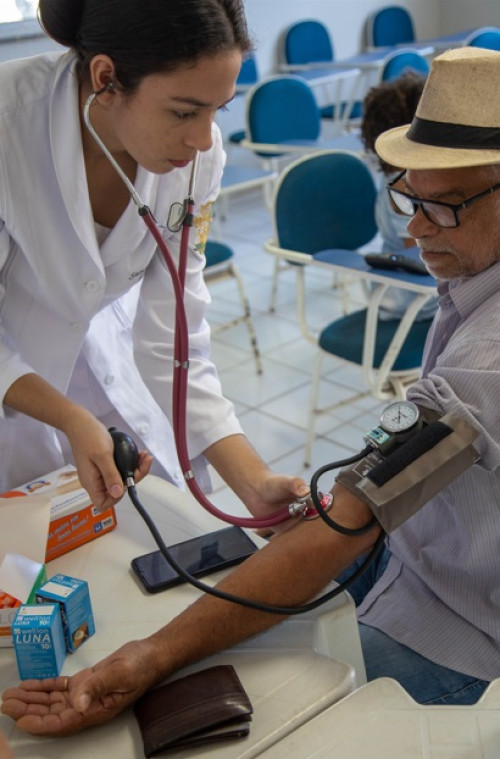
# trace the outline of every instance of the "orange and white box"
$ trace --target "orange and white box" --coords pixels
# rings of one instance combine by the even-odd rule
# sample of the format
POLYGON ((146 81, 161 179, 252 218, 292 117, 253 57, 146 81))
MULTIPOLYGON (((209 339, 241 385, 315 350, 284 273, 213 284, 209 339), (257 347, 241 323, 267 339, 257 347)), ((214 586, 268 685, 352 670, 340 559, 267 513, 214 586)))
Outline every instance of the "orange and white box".
POLYGON ((21 601, 6 593, 0 590, 0 647, 9 646, 13 645, 11 635, 11 626, 17 613, 18 608, 22 605, 21 601))
POLYGON ((114 529, 117 523, 115 509, 111 507, 101 512, 94 507, 86 490, 80 484, 76 470, 71 464, 2 494, 2 497, 12 497, 43 493, 50 496, 50 521, 45 560, 47 562, 114 529))

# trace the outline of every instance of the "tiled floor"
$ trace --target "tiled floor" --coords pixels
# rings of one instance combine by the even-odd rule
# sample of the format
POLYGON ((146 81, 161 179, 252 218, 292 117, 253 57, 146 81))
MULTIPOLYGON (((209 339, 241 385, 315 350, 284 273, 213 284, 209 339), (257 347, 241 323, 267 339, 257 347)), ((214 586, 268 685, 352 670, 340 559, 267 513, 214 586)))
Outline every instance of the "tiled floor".
MULTIPOLYGON (((263 250, 263 242, 272 236, 272 219, 259 190, 232 197, 229 202, 229 214, 225 220, 218 219, 218 232, 222 240, 233 247, 237 265, 243 278, 252 313, 263 362, 263 373, 258 376, 245 325, 239 325, 214 335, 212 355, 220 375, 225 395, 233 402, 246 435, 263 458, 276 471, 291 474, 301 474, 308 482, 315 468, 350 455, 363 448, 363 433, 376 423, 382 403, 368 396, 318 417, 311 468, 304 468, 304 450, 312 364, 318 349, 301 335, 296 315, 295 272, 291 269, 279 275, 278 305, 275 314, 269 311, 271 283, 274 259, 263 250)), ((310 267, 306 270, 308 299, 308 323, 316 332, 342 311, 341 294, 321 272, 310 267)), ((350 397, 364 387, 359 369, 329 357, 324 366, 324 380, 321 385, 321 398, 325 405, 350 397)), ((209 310, 209 319, 214 324, 228 319, 240 311, 237 288, 233 280, 210 284, 212 303, 209 310)), ((212 499, 217 506, 233 514, 246 513, 233 494, 217 476, 213 475, 214 492, 212 499)))

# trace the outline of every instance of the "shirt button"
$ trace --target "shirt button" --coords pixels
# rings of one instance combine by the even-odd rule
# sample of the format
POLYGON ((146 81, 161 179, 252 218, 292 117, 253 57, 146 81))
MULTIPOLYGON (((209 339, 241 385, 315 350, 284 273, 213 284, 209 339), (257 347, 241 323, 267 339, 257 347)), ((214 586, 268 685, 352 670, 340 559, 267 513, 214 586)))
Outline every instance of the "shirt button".
POLYGON ((114 381, 114 375, 109 374, 104 377, 104 384, 107 385, 111 385, 114 381))
POLYGON ((95 280, 90 280, 85 283, 85 287, 87 291, 93 293, 97 292, 100 288, 99 283, 95 280))
POLYGON ((139 426, 139 433, 142 435, 146 435, 149 431, 150 428, 148 424, 143 424, 139 426))

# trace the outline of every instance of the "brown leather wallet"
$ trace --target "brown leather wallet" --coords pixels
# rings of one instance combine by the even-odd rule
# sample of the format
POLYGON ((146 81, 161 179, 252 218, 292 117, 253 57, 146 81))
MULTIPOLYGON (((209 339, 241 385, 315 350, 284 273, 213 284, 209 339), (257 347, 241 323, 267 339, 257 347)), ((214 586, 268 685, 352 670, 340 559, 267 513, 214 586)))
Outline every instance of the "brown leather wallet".
POLYGON ((251 703, 232 665, 219 665, 198 671, 145 693, 134 705, 134 712, 142 734, 145 756, 149 757, 159 752, 202 745, 208 743, 246 736, 249 732, 249 724, 253 710, 251 703))

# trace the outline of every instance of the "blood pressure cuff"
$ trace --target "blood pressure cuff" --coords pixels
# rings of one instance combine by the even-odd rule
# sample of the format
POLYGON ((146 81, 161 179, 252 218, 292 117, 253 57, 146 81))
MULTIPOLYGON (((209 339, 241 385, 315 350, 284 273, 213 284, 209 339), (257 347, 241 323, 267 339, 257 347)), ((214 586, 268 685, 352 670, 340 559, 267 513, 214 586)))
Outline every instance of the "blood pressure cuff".
MULTIPOLYGON (((386 456, 375 450, 353 465, 342 469, 336 479, 369 507, 377 520, 387 533, 397 528, 463 472, 478 460, 479 456, 472 446, 479 433, 474 427, 461 418, 448 414, 425 425, 422 430, 397 447, 386 456)), ((433 413, 422 409, 428 419, 433 413)))

